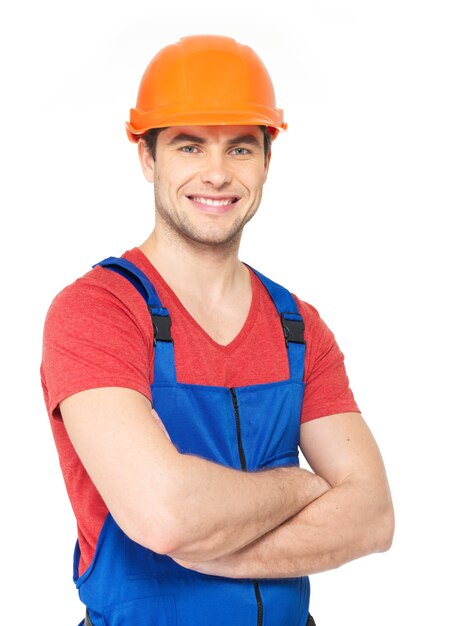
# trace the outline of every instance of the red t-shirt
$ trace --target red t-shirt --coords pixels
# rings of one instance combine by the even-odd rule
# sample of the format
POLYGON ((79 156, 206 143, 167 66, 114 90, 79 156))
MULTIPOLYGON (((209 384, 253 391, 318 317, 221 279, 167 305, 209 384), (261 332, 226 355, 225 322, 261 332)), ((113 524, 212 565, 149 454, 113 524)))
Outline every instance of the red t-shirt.
MULTIPOLYGON (((126 279, 107 269, 97 267, 64 289, 54 300, 48 312, 45 323, 41 377, 44 394, 66 487, 78 524, 78 537, 82 555, 79 572, 83 573, 92 560, 99 534, 108 510, 74 450, 61 419, 59 403, 70 395, 87 389, 112 386, 130 388, 139 392, 151 400, 150 385, 153 374, 153 330, 149 313, 143 297, 126 279)), ((251 271, 252 301, 246 322, 235 339, 225 347, 216 343, 193 319, 164 280, 142 252, 136 248, 122 255, 142 270, 154 285, 164 306, 168 308, 172 322, 177 380, 181 383, 236 387, 286 380, 289 376, 288 364, 280 319, 267 291, 255 274, 251 271)), ((312 306, 299 300, 294 296, 305 323, 306 354, 304 380, 306 384, 301 422, 332 414, 359 410, 349 386, 342 355, 333 335, 312 306)))

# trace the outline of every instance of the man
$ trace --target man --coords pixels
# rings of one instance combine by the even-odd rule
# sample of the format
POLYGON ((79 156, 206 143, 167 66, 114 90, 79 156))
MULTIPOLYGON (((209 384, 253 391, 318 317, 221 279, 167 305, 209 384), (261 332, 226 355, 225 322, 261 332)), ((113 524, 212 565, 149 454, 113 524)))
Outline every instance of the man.
POLYGON ((340 349, 314 308, 239 261, 238 252, 243 228, 258 209, 270 162, 272 139, 285 127, 282 110, 276 108, 270 76, 254 51, 226 37, 191 36, 158 52, 145 72, 127 130, 129 138, 137 144, 143 174, 155 189, 156 227, 145 243, 118 258, 109 258, 59 294, 50 308, 45 325, 42 381, 62 469, 79 527, 74 579, 87 609, 86 623, 114 625, 297 626, 314 623, 309 613, 309 574, 332 568, 364 555, 389 548, 393 531, 392 504, 380 454, 350 391, 340 349), (298 468, 299 446, 314 472, 298 468))

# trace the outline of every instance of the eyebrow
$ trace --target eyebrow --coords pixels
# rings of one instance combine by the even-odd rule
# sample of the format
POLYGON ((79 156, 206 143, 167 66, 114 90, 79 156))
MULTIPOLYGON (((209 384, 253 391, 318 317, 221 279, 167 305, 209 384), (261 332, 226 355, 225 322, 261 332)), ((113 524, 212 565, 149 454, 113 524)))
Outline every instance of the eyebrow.
MULTIPOLYGON (((171 139, 167 145, 172 146, 181 143, 193 143, 206 144, 207 140, 204 138, 195 135, 184 133, 179 133, 171 139)), ((254 135, 250 134, 246 134, 235 137, 231 139, 226 143, 231 146, 242 144, 247 144, 252 145, 257 147, 261 147, 261 143, 254 135)))
POLYGON ((194 135, 183 133, 179 133, 170 140, 167 145, 171 146, 180 143, 184 142, 193 143, 206 143, 204 139, 200 137, 194 135))
POLYGON ((250 134, 246 134, 234 138, 228 141, 228 145, 245 144, 254 145, 252 146, 261 147, 261 143, 254 135, 250 134))

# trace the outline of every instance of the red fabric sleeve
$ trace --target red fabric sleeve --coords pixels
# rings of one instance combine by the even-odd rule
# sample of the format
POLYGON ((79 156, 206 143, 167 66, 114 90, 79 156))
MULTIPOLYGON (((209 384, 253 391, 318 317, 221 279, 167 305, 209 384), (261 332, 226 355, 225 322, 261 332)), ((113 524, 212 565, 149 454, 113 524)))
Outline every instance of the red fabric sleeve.
POLYGON ((149 375, 152 361, 151 320, 144 301, 136 289, 121 277, 103 268, 97 268, 63 290, 54 300, 48 312, 44 326, 42 373, 43 385, 47 390, 47 401, 49 413, 55 418, 60 418, 59 403, 70 395, 87 389, 110 386, 132 388, 151 400, 149 375))
POLYGON ((300 300, 294 295, 305 323, 306 350, 305 363, 305 381, 306 385, 302 410, 301 423, 332 414, 347 412, 360 412, 349 385, 349 381, 344 364, 344 356, 339 347, 333 334, 321 318, 317 310, 312 306, 300 300))

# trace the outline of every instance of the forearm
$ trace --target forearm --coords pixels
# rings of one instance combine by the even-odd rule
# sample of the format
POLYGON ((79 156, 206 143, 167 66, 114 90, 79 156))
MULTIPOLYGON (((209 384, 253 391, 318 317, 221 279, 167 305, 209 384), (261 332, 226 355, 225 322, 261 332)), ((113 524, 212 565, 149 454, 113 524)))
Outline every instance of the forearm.
POLYGON ((344 563, 373 552, 379 552, 389 548, 393 531, 393 513, 389 497, 366 489, 364 485, 346 483, 332 489, 306 507, 293 517, 242 549, 212 561, 195 563, 180 563, 185 566, 203 573, 236 578, 280 578, 302 576, 338 567, 344 563))
POLYGON ((179 473, 179 486, 176 491, 179 495, 178 519, 181 541, 169 555, 178 559, 186 559, 195 561, 212 559, 240 549, 275 528, 300 511, 326 490, 326 483, 310 472, 297 467, 279 468, 257 472, 243 472, 218 465, 197 457, 182 455, 179 473))

